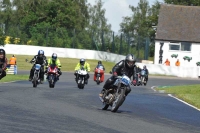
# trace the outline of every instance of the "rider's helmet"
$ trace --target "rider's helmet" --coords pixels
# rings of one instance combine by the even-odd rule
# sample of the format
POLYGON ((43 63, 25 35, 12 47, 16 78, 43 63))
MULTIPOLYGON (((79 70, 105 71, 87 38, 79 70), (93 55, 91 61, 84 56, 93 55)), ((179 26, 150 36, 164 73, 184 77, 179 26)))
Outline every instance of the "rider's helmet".
POLYGON ((52 55, 52 60, 55 61, 56 61, 57 57, 57 55, 58 54, 54 53, 52 55))
POLYGON ((131 68, 133 68, 135 64, 136 60, 135 56, 132 54, 128 54, 125 59, 125 63, 126 67, 131 68))
POLYGON ((1 59, 5 58, 5 56, 6 54, 4 49, 0 49, 0 57, 1 59))
POLYGON ((144 64, 143 69, 146 70, 146 65, 145 66, 144 64))
POLYGON ((43 58, 44 54, 44 51, 43 50, 39 50, 38 52, 38 56, 39 58, 43 58))
POLYGON ((102 62, 100 61, 98 61, 98 65, 102 64, 102 62))
POLYGON ((83 65, 85 64, 85 59, 83 58, 80 59, 80 64, 83 65))

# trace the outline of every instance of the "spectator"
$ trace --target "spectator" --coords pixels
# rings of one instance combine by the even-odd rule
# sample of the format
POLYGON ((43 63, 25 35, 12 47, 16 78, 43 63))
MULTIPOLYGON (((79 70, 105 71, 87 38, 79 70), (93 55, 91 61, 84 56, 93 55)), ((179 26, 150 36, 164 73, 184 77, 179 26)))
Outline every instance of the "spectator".
POLYGON ((167 58, 166 61, 163 63, 167 66, 170 66, 170 62, 167 58))
POLYGON ((180 62, 178 58, 175 64, 176 66, 180 66, 180 62))
POLYGON ((10 59, 10 60, 9 64, 12 65, 16 65, 16 58, 14 54, 10 59))

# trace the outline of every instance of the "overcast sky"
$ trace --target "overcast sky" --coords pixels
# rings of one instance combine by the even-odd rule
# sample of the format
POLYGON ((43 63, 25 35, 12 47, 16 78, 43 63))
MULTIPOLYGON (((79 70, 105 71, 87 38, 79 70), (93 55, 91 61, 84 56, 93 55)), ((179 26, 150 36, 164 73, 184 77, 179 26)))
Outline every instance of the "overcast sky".
MULTIPOLYGON (((103 8, 106 9, 105 17, 107 18, 109 24, 110 23, 112 25, 111 29, 116 32, 120 29, 119 23, 120 25, 121 21, 122 23, 123 17, 127 16, 131 16, 132 13, 130 9, 129 10, 129 5, 135 6, 135 7, 139 4, 137 3, 141 0, 102 0, 104 3, 103 8)), ((95 4, 95 0, 87 0, 88 2, 89 3, 93 5, 95 4)), ((157 0, 148 0, 150 5, 155 4, 153 3, 157 0)), ((163 2, 163 0, 158 0, 159 2, 163 2)))

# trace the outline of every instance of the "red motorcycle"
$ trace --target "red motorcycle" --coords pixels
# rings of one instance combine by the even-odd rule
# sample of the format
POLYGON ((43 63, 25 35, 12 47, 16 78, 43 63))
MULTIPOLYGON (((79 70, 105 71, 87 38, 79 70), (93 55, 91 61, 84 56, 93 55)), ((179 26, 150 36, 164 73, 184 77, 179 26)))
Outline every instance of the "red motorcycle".
POLYGON ((94 80, 98 85, 102 82, 104 81, 104 71, 102 66, 97 67, 99 68, 95 68, 94 75, 94 80))
POLYGON ((54 88, 55 84, 57 80, 58 74, 59 76, 58 71, 58 67, 55 65, 50 65, 49 67, 48 65, 47 75, 47 79, 49 83, 49 87, 52 88, 54 88))

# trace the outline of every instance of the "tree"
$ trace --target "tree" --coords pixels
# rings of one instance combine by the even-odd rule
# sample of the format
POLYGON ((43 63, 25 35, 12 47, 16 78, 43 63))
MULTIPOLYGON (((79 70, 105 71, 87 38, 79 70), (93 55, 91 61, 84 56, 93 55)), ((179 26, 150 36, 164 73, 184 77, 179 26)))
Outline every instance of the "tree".
POLYGON ((111 25, 109 24, 107 24, 107 19, 105 18, 105 14, 106 10, 104 9, 103 8, 103 4, 102 0, 97 0, 94 6, 89 5, 89 24, 87 28, 88 31, 92 37, 93 41, 93 42, 96 46, 96 47, 99 51, 99 47, 103 47, 102 48, 101 50, 105 50, 105 43, 107 43, 107 47, 111 42, 111 38, 112 36, 111 25))
MULTIPOLYGON (((131 11, 132 9, 133 14, 132 16, 128 16, 124 17, 123 21, 120 25, 122 33, 123 32, 129 36, 130 41, 133 48, 136 46, 135 49, 137 49, 137 56, 141 58, 141 56, 140 52, 143 52, 145 48, 146 39, 149 38, 150 40, 151 50, 150 48, 150 53, 154 53, 151 51, 154 50, 152 45, 154 45, 155 31, 152 27, 152 26, 156 26, 158 22, 158 16, 160 7, 160 3, 157 1, 151 8, 147 0, 140 0, 137 6, 136 7, 132 6, 130 6, 131 11)), ((152 54, 151 55, 152 57, 152 54)))
POLYGON ((170 4, 180 5, 193 6, 200 6, 200 1, 198 0, 164 0, 165 3, 170 4))
POLYGON ((13 9, 12 2, 11 4, 10 0, 1 0, 0 3, 0 14, 1 18, 0 23, 5 25, 5 29, 4 30, 5 35, 7 35, 9 31, 9 27, 13 21, 13 12, 12 7, 13 9))

